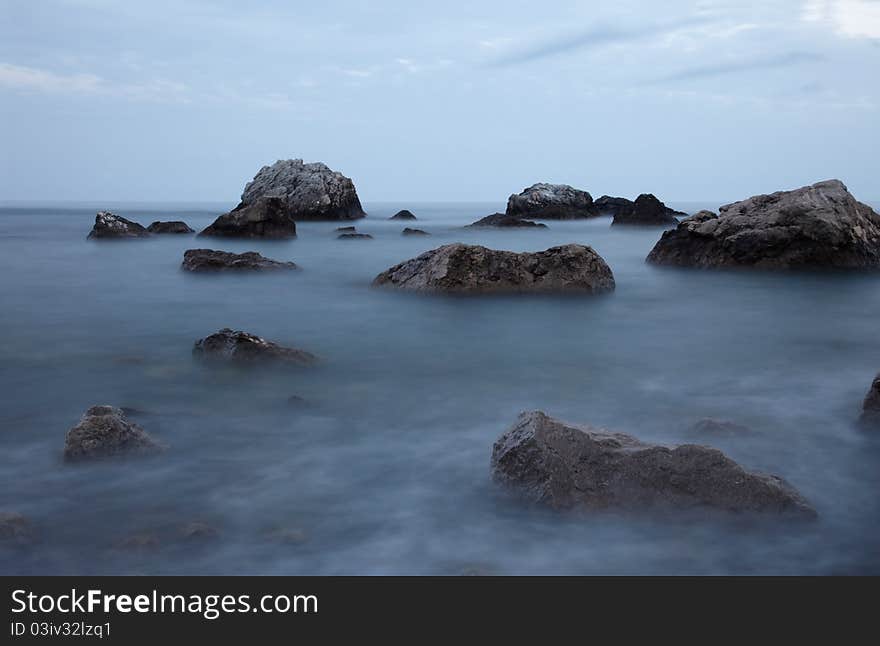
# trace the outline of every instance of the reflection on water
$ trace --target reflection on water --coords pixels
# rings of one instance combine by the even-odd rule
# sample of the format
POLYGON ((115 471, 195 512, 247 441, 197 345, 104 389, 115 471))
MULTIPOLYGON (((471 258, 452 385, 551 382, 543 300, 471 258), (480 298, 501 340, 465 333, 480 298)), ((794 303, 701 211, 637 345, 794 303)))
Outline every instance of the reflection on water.
MULTIPOLYGON (((460 226, 499 209, 497 205, 367 205, 371 217, 355 224, 374 240, 337 241, 334 223, 301 223, 299 239, 283 242, 197 240, 190 236, 163 236, 144 241, 98 243, 85 241, 96 209, 0 209, 0 393, 0 510, 20 511, 34 521, 40 541, 29 549, 0 548, 1 573, 555 573, 879 573, 880 439, 853 428, 861 399, 880 363, 875 323, 880 319, 880 280, 877 276, 684 271, 649 267, 643 262, 659 231, 609 229, 609 221, 551 222, 545 231, 461 230, 460 226), (565 420, 603 425, 657 442, 701 441, 685 429, 702 416, 726 418, 752 427, 755 433, 710 440, 746 467, 781 474, 813 501, 821 516, 817 523, 759 522, 734 518, 601 514, 578 518, 522 507, 494 489, 488 478, 491 444, 522 409, 540 408, 565 420), (453 240, 515 250, 535 250, 572 241, 591 244, 615 272, 617 292, 598 298, 514 297, 444 298, 370 289, 372 276, 404 259, 453 240), (143 427, 172 447, 164 456, 141 460, 65 465, 60 460, 65 433, 88 406, 100 403, 133 407, 143 427), (323 359, 317 368, 282 371, 212 370, 192 363, 192 342, 222 327, 242 329, 314 352, 323 359), (256 275, 186 275, 178 269, 184 250, 195 246, 258 251, 271 258, 296 261, 303 271, 256 275), (400 208, 410 208, 432 237, 401 237, 403 223, 384 220, 400 208), (183 526, 196 521, 217 529, 217 536, 183 538, 183 526), (291 406, 292 394, 307 401, 291 406)), ((182 218, 198 230, 222 209, 159 209, 117 209, 117 213, 143 222, 182 218)))

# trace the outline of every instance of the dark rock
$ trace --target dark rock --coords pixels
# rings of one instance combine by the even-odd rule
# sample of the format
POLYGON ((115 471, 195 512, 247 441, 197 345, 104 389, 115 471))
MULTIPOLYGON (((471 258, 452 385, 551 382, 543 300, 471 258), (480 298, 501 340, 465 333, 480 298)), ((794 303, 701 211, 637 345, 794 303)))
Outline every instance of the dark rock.
POLYGON ((653 507, 683 508, 708 507, 737 512, 757 512, 815 517, 817 512, 787 482, 775 476, 746 471, 720 451, 706 446, 683 445, 672 448, 644 443, 631 436, 593 428, 569 425, 554 419, 539 411, 521 413, 516 423, 494 443, 492 455, 492 473, 495 481, 512 489, 528 500, 558 509, 637 509, 653 507))
POLYGON ((829 180, 795 190, 756 196, 743 201, 721 207, 719 215, 706 211, 702 211, 682 221, 675 229, 665 232, 647 258, 648 262, 665 265, 703 267, 751 267, 769 269, 837 268, 841 269, 876 268, 880 265, 880 216, 868 206, 857 201, 839 180, 829 180))
POLYGON ((150 233, 157 234, 183 234, 194 233, 194 230, 189 227, 184 221, 154 221, 147 229, 150 233))
POLYGON ((618 212, 614 217, 611 225, 665 226, 678 224, 678 219, 674 216, 676 212, 666 206, 652 194, 641 194, 635 201, 631 210, 618 212))
POLYGON ((343 233, 338 236, 338 239, 373 239, 373 236, 369 234, 359 233, 343 233))
POLYGON ((696 435, 727 436, 739 436, 751 434, 752 430, 748 427, 726 420, 722 420, 711 418, 703 418, 695 423, 689 428, 689 432, 696 435))
POLYGON ((343 227, 338 227, 334 230, 337 232, 345 232, 352 233, 356 232, 356 227, 354 226, 341 226, 343 227))
POLYGON ((121 409, 107 405, 98 405, 88 409, 78 424, 69 430, 66 436, 64 455, 65 460, 70 461, 126 455, 142 455, 159 453, 168 448, 155 440, 138 425, 128 420, 121 409))
POLYGON ((407 227, 403 229, 402 234, 404 236, 429 236, 430 234, 424 230, 407 227))
POLYGON ((395 220, 417 220, 416 216, 408 210, 404 209, 399 211, 394 215, 388 219, 395 220))
POLYGON ((628 199, 620 197, 613 197, 604 195, 593 202, 600 215, 605 215, 616 216, 622 213, 630 213, 634 208, 634 202, 628 199))
POLYGON ((518 216, 513 216, 500 213, 494 213, 466 226, 466 228, 497 227, 518 227, 547 228, 547 225, 540 223, 536 223, 518 216))
POLYGON ((317 359, 314 355, 303 350, 285 347, 252 334, 241 331, 234 331, 228 328, 224 328, 218 332, 196 342, 193 351, 195 357, 214 360, 231 361, 238 363, 248 363, 256 361, 274 361, 310 365, 315 363, 317 359))
POLYGON ((519 194, 509 196, 505 214, 538 219, 577 219, 594 217, 599 215, 591 196, 588 192, 576 189, 570 186, 558 184, 537 183, 525 189, 519 194))
POLYGON ((102 211, 97 213, 94 226, 88 236, 89 239, 107 239, 130 238, 140 238, 147 237, 151 234, 141 225, 110 212, 102 211))
POLYGON ((274 239, 296 237, 296 224, 284 201, 277 197, 268 197, 258 199, 248 204, 241 203, 231 211, 218 217, 212 224, 202 231, 199 235, 204 236, 247 238, 270 238, 274 239))
POLYGON ((366 215, 363 211, 352 180, 320 163, 304 163, 302 159, 278 160, 274 165, 263 167, 245 188, 241 197, 241 205, 251 205, 266 197, 280 197, 289 215, 295 220, 351 220, 361 218, 366 215))
POLYGON ((0 544, 11 544, 24 545, 33 542, 34 538, 33 530, 30 521, 24 516, 16 512, 0 512, 0 544))
POLYGON ((442 246, 393 267, 376 277, 373 284, 379 286, 385 285, 412 290, 460 293, 519 292, 575 292, 594 294, 613 290, 615 285, 611 270, 602 258, 590 247, 574 244, 556 247, 541 252, 523 253, 495 250, 480 246, 457 243, 442 246))
POLYGON ((303 408, 308 406, 308 401, 304 398, 300 396, 296 395, 292 395, 287 398, 287 404, 292 407, 297 408, 303 408))
POLYGON ((256 252, 247 252, 239 254, 211 249, 191 249, 185 251, 182 266, 184 270, 195 272, 209 272, 225 270, 246 271, 259 271, 285 269, 298 269, 294 262, 282 262, 267 258, 256 252))
POLYGON ((866 396, 863 402, 863 408, 860 420, 861 424, 867 427, 880 429, 880 374, 878 374, 873 381, 871 387, 866 396))

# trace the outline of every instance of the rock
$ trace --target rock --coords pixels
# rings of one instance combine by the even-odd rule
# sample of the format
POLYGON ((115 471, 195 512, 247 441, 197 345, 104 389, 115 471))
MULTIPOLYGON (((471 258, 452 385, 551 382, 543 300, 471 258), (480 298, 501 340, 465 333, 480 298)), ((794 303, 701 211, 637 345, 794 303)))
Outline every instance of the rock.
POLYGON ((442 246, 399 264, 378 275, 372 284, 379 286, 385 285, 412 290, 457 293, 521 292, 575 292, 594 294, 614 290, 615 284, 611 270, 602 258, 590 247, 574 244, 550 248, 545 251, 528 253, 494 250, 480 246, 455 243, 442 246))
POLYGON ((304 398, 300 396, 296 395, 292 395, 287 398, 287 403, 290 407, 295 408, 304 408, 308 406, 308 401, 304 398))
POLYGON ((557 184, 537 183, 525 189, 519 194, 509 196, 505 214, 538 219, 575 219, 595 217, 599 214, 594 204, 591 196, 588 192, 576 189, 568 185, 557 184))
POLYGON ((665 232, 646 260, 655 264, 709 268, 718 267, 751 267, 769 269, 839 268, 843 269, 874 268, 880 266, 880 217, 868 206, 857 201, 839 180, 829 180, 795 190, 757 196, 722 207, 718 215, 708 211, 702 211, 682 221, 675 229, 665 232))
POLYGON ((265 197, 273 196, 281 198, 289 215, 295 220, 351 220, 365 217, 352 180, 320 163, 304 163, 302 159, 280 160, 270 166, 264 166, 246 186, 241 197, 241 205, 251 205, 265 197))
POLYGON ((880 374, 878 374, 873 381, 871 387, 866 396, 863 402, 863 408, 860 420, 861 424, 867 427, 880 428, 880 374))
POLYGON ((513 216, 500 213, 494 213, 470 224, 465 228, 494 227, 528 227, 547 228, 547 225, 540 223, 536 223, 518 216, 513 216))
POLYGON ((280 197, 267 197, 258 199, 248 204, 241 203, 233 210, 220 216, 209 226, 198 235, 205 236, 247 238, 271 238, 275 239, 296 237, 296 224, 285 203, 280 197))
POLYGON ((359 233, 343 233, 338 236, 338 239, 373 239, 373 236, 369 234, 359 233))
POLYGON ((184 270, 195 272, 209 272, 225 270, 246 271, 259 271, 285 269, 298 269, 297 265, 292 262, 282 262, 267 258, 256 252, 247 252, 239 254, 211 249, 192 249, 185 251, 182 266, 184 270))
POLYGON ((430 234, 424 230, 407 227, 403 229, 402 234, 404 236, 429 236, 430 234))
POLYGON ((204 522, 196 521, 187 523, 180 528, 179 534, 182 539, 189 541, 197 541, 212 540, 218 538, 221 533, 214 527, 204 522))
POLYGON ((30 521, 24 516, 16 512, 0 512, 0 544, 10 544, 25 545, 34 541, 33 530, 30 521))
POLYGON ((343 227, 338 227, 334 230, 337 232, 347 232, 351 233, 356 232, 356 227, 354 226, 341 226, 343 227))
POLYGON ((634 208, 634 202, 628 199, 620 197, 613 197, 605 195, 594 201, 595 208, 600 215, 605 215, 616 216, 621 213, 630 213, 634 208))
POLYGON ((97 213, 94 226, 88 236, 88 239, 142 238, 151 235, 142 225, 107 211, 102 211, 97 213))
POLYGON ((154 439, 135 423, 128 420, 121 409, 107 405, 97 405, 88 409, 78 424, 67 432, 63 459, 70 461, 126 455, 143 455, 163 452, 167 447, 154 439))
POLYGON ((703 418, 695 423, 688 429, 690 433, 699 435, 728 436, 739 436, 751 434, 752 430, 748 427, 726 420, 722 420, 711 418, 703 418))
POLYGON ((314 355, 303 350, 285 347, 252 334, 241 331, 233 331, 227 327, 213 334, 196 342, 193 351, 195 357, 214 360, 231 361, 238 363, 248 363, 256 361, 273 361, 309 365, 316 363, 317 359, 314 355))
POLYGON ((779 477, 746 471, 720 451, 706 446, 684 445, 671 448, 644 443, 631 436, 588 427, 573 426, 554 419, 539 411, 521 413, 516 423, 495 442, 491 458, 492 472, 495 481, 512 489, 528 500, 558 509, 640 509, 652 507, 683 509, 697 507, 707 507, 736 512, 757 512, 815 517, 817 512, 791 486, 779 477))
POLYGON ((652 194, 642 194, 634 201, 632 209, 619 211, 614 217, 611 225, 665 226, 678 224, 678 220, 674 214, 679 213, 667 207, 652 194))
POLYGON ((149 232, 155 234, 183 234, 194 233, 194 230, 189 227, 184 221, 153 221, 146 230, 149 232))
POLYGON ((399 211, 394 215, 388 219, 395 220, 417 220, 416 216, 408 210, 404 209, 399 211))

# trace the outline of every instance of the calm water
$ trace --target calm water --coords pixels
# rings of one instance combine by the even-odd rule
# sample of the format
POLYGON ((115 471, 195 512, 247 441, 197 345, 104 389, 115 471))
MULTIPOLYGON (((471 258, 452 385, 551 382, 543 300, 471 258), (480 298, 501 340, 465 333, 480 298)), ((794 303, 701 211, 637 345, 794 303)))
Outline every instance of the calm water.
MULTIPOLYGON (((375 240, 336 241, 333 223, 301 223, 297 240, 282 242, 197 240, 189 235, 104 243, 85 241, 97 208, 0 209, 0 479, 0 510, 18 511, 33 519, 40 541, 30 548, 0 548, 0 573, 455 574, 470 570, 495 573, 880 573, 880 440, 853 427, 865 391, 879 367, 880 277, 872 275, 792 275, 664 270, 643 263, 660 232, 610 229, 608 219, 554 223, 542 231, 463 230, 459 227, 504 205, 366 204, 371 217, 356 224, 375 240), (524 507, 498 492, 488 479, 491 445, 522 409, 539 408, 566 420, 610 427, 658 442, 700 441, 685 429, 702 416, 726 418, 753 427, 751 436, 708 440, 747 467, 783 475, 814 503, 821 516, 816 523, 649 515, 572 517, 524 507), (598 298, 515 297, 469 298, 432 297, 370 289, 371 278, 394 263, 453 240, 515 250, 536 250, 568 242, 590 243, 608 262, 617 278, 616 293, 598 298), (158 458, 70 465, 61 462, 64 435, 88 406, 103 403, 140 408, 139 424, 172 448, 158 458), (284 371, 209 370, 192 362, 193 341, 228 325, 311 351, 323 358, 320 368, 284 371), (251 251, 300 264, 303 271, 260 275, 187 275, 178 268, 185 249, 196 246, 251 251), (411 208, 432 238, 402 238, 403 223, 384 220, 399 208, 411 208), (220 532, 215 540, 181 541, 178 527, 192 521, 207 522, 220 532), (162 544, 153 550, 122 549, 114 545, 132 533, 156 533, 162 544), (282 544, 265 536, 274 529, 300 530, 307 541, 282 544), (287 405, 291 394, 308 400, 306 408, 287 405)), ((182 208, 144 205, 113 210, 146 224, 155 219, 183 219, 199 230, 224 209, 224 205, 182 208)), ((672 204, 690 211, 716 205, 672 204)))

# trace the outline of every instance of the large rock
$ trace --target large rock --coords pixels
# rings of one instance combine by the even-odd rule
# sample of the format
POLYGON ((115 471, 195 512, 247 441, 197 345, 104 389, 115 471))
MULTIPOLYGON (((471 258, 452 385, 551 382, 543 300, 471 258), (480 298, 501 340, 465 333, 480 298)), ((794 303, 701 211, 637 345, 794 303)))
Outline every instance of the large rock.
POLYGON ((395 214, 388 219, 395 220, 417 220, 416 216, 410 211, 405 209, 399 211, 395 214))
POLYGON ((363 211, 352 180, 320 163, 304 163, 302 159, 280 160, 270 166, 264 166, 246 186, 241 197, 241 205, 250 205, 265 197, 273 196, 281 198, 287 210, 294 220, 351 220, 361 218, 366 215, 363 211))
POLYGON ((576 292, 594 294, 614 290, 615 284, 611 270, 602 258, 590 247, 574 244, 550 248, 545 251, 524 253, 488 249, 482 246, 454 243, 437 248, 393 267, 377 276, 373 284, 379 286, 383 285, 412 290, 458 293, 525 292, 576 292))
POLYGON ((184 221, 155 221, 147 227, 148 232, 155 234, 183 234, 194 233, 194 230, 188 226, 184 221))
POLYGON ((128 420, 121 409, 107 405, 98 405, 88 409, 78 424, 67 432, 63 458, 69 461, 125 455, 140 455, 157 453, 167 449, 164 445, 156 441, 137 424, 128 420))
POLYGON ((635 201, 631 209, 627 210, 620 210, 614 217, 611 225, 663 226, 674 225, 678 223, 677 215, 687 215, 671 209, 652 194, 641 194, 635 201))
POLYGON ((91 231, 88 236, 89 239, 105 239, 138 238, 148 237, 150 234, 142 225, 107 211, 101 211, 96 214, 95 223, 91 231))
POLYGON ((880 267, 880 217, 868 206, 857 201, 839 180, 829 180, 795 190, 757 196, 721 207, 718 215, 708 211, 702 211, 682 221, 675 229, 665 232, 647 258, 648 262, 666 265, 702 267, 753 267, 771 269, 828 268, 856 269, 880 267))
POLYGON ((597 212, 601 215, 605 215, 616 216, 621 213, 627 213, 633 210, 634 206, 634 202, 626 198, 603 195, 593 202, 597 212))
POLYGON ((880 374, 878 374, 873 381, 871 386, 863 402, 863 408, 860 420, 863 425, 867 427, 876 428, 880 429, 880 374))
POLYGON ((510 215, 540 219, 576 219, 594 217, 599 215, 591 196, 588 192, 576 189, 568 185, 556 184, 538 183, 524 189, 521 193, 509 196, 506 213, 510 215))
POLYGON ((284 269, 297 269, 297 265, 292 262, 282 262, 267 258, 256 252, 247 252, 239 254, 223 251, 207 249, 191 249, 185 251, 182 266, 184 270, 195 272, 207 272, 227 270, 244 271, 260 271, 284 269))
POLYGON ((492 473, 495 481, 512 489, 528 500, 558 509, 640 509, 652 507, 684 508, 707 507, 738 512, 784 513, 807 517, 816 516, 815 511, 799 493, 779 477, 747 471, 718 450, 706 446, 684 445, 671 448, 644 443, 631 436, 585 426, 573 426, 554 419, 539 411, 521 413, 516 423, 495 442, 491 459, 492 473))
POLYGON ((532 221, 521 218, 523 217, 499 213, 494 213, 472 223, 466 226, 466 228, 499 227, 547 228, 547 225, 542 223, 536 223, 532 221))
POLYGON ((296 225, 292 215, 282 198, 276 197, 263 197, 249 204, 240 204, 233 210, 220 216, 209 226, 198 235, 205 236, 247 238, 287 238, 296 237, 296 225))
POLYGON ((194 356, 205 359, 247 364, 255 362, 279 362, 303 365, 310 365, 315 363, 317 359, 313 354, 300 349, 285 347, 252 334, 242 331, 236 331, 225 328, 196 342, 193 351, 194 356))

